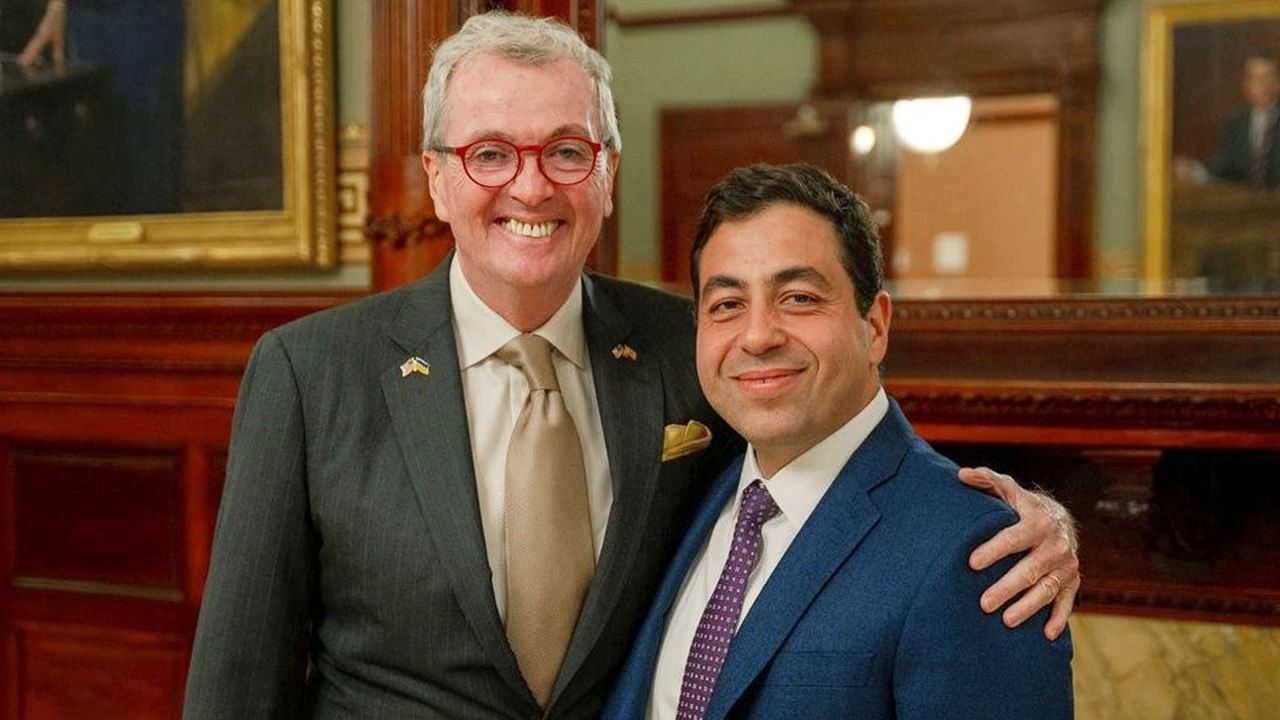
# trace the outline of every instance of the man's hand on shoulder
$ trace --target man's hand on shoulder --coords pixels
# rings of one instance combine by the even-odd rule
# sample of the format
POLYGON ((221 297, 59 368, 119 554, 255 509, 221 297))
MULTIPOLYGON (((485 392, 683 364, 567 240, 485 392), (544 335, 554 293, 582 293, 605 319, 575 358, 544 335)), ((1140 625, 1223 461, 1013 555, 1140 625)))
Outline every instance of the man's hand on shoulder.
POLYGON ((1066 508, 1046 494, 1023 489, 1012 477, 984 468, 961 468, 958 478, 966 484, 1002 499, 1019 515, 1019 521, 976 548, 970 556, 970 566, 976 570, 981 570, 1014 553, 1029 551, 1015 566, 981 596, 980 603, 985 612, 992 612, 1017 597, 1017 601, 1004 610, 1002 617, 1007 626, 1016 627, 1046 605, 1053 603, 1053 609, 1044 630, 1046 637, 1053 641, 1064 631, 1081 582, 1077 552, 1078 543, 1074 521, 1066 508))

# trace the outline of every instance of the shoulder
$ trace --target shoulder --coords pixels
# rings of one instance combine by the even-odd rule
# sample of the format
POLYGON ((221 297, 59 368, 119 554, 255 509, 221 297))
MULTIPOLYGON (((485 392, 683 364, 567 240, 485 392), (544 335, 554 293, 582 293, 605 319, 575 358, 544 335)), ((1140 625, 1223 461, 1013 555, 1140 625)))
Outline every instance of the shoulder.
MULTIPOLYGON (((298 372, 331 374, 339 367, 363 367, 370 362, 384 364, 384 356, 397 346, 390 340, 397 323, 403 324, 402 314, 409 312, 411 302, 415 316, 414 324, 422 323, 424 335, 429 318, 419 318, 424 293, 421 282, 371 295, 291 321, 268 332, 258 342, 255 354, 259 364, 284 361, 298 372)), ((448 318, 447 305, 436 315, 448 318)))
POLYGON ((692 303, 689 297, 672 293, 647 285, 588 272, 586 279, 589 294, 596 293, 613 301, 622 312, 631 318, 648 318, 658 322, 674 319, 685 325, 691 324, 693 315, 692 303))
POLYGON ((586 302, 591 311, 612 316, 629 326, 634 337, 648 345, 671 348, 683 360, 691 359, 695 326, 691 299, 655 288, 624 280, 589 273, 585 276, 586 302))
POLYGON ((1229 116, 1225 124, 1225 128, 1230 132, 1238 132, 1243 131, 1247 132, 1251 124, 1252 118, 1252 113, 1251 109, 1246 107, 1235 112, 1229 116))
POLYGON ((974 537, 984 539, 1001 528, 1016 522, 1017 517, 1010 507, 999 499, 964 485, 958 478, 958 466, 913 433, 909 439, 909 445, 895 476, 874 491, 872 497, 886 514, 892 514, 896 519, 895 525, 909 529, 912 536, 935 549, 974 537))
MULTIPOLYGON (((308 315, 280 326, 272 331, 287 348, 298 348, 312 351, 321 349, 354 350, 354 343, 368 343, 374 339, 388 336, 394 323, 404 310, 411 298, 423 296, 426 279, 402 287, 370 295, 341 305, 308 315)), ((448 317, 447 305, 442 310, 442 316, 448 317)), ((447 288, 443 300, 447 303, 447 288)))

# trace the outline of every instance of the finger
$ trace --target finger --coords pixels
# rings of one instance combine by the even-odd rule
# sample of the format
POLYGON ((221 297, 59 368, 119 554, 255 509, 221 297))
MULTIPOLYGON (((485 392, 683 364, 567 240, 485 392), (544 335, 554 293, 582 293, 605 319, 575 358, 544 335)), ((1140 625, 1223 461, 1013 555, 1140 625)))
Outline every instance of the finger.
MULTIPOLYGON (((980 605, 984 611, 990 613, 1003 606, 1019 594, 1033 587, 1043 576, 1038 560, 1032 556, 1025 556, 981 595, 980 605)), ((1045 597, 1037 609, 1050 601, 1053 597, 1045 597)))
POLYGON ((1058 585, 1047 580, 1040 580, 1032 586, 1004 611, 1002 619, 1006 626, 1012 628, 1017 627, 1031 617, 1042 608, 1053 602, 1059 589, 1058 585))
POLYGON ((962 482, 993 496, 1002 499, 1007 504, 1016 508, 1016 502, 1025 491, 1011 476, 997 472, 986 467, 963 468, 959 471, 958 475, 962 482))
POLYGON ((1054 601, 1051 615, 1045 626, 1045 637, 1051 641, 1056 640, 1067 628, 1069 616, 1073 608, 1075 599, 1079 589, 1079 582, 1071 585, 1067 585, 1054 601))
POLYGON ((1012 554, 1033 548, 1033 541, 1042 534, 1034 527, 1033 523, 1026 520, 1021 521, 1003 529, 990 539, 980 545, 972 551, 969 560, 970 567, 975 570, 985 569, 1000 559, 1012 554))
POLYGON ((989 468, 983 466, 974 468, 968 467, 960 468, 958 475, 959 479, 966 484, 972 487, 985 490, 995 486, 994 472, 989 468))
POLYGON ((970 468, 966 467, 959 470, 958 476, 961 481, 974 488, 989 492, 993 490, 997 484, 997 478, 996 473, 989 468, 985 467, 970 468))

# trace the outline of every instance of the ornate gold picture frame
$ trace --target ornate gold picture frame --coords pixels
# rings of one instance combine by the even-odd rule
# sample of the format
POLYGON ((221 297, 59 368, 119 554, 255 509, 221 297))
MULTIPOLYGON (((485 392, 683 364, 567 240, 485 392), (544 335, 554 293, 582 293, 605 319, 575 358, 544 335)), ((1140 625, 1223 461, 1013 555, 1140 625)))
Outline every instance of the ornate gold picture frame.
POLYGON ((65 16, 65 55, 49 50, 32 65, 7 52, 0 90, 0 151, 7 180, 0 180, 0 275, 51 270, 330 267, 336 263, 335 130, 333 99, 332 0, 131 0, 146 5, 144 14, 94 17, 129 3, 83 4, 54 2, 65 16), (116 31, 130 43, 93 42, 90 23, 98 36, 116 31))
POLYGON ((1265 290, 1280 274, 1280 139, 1270 139, 1267 152, 1257 150, 1264 145, 1244 138, 1254 101, 1247 78, 1261 68, 1269 77, 1280 70, 1280 0, 1211 0, 1154 5, 1146 9, 1144 30, 1142 136, 1144 190, 1145 276, 1159 286, 1171 281, 1212 291, 1265 290), (1271 159, 1262 164, 1250 159, 1250 154, 1271 159), (1257 145, 1253 149, 1237 147, 1250 141, 1257 145))

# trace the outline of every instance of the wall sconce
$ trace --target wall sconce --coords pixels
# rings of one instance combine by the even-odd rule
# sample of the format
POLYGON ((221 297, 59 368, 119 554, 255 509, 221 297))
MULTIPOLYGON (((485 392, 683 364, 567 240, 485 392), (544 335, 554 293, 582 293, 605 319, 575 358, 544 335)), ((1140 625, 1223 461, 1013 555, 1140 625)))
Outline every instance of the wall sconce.
POLYGON ((970 98, 966 96, 953 96, 902 100, 893 103, 892 114, 893 124, 898 137, 909 149, 922 153, 937 153, 951 147, 963 134, 967 126, 972 106, 970 98))

